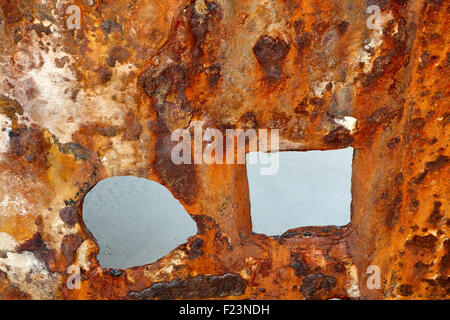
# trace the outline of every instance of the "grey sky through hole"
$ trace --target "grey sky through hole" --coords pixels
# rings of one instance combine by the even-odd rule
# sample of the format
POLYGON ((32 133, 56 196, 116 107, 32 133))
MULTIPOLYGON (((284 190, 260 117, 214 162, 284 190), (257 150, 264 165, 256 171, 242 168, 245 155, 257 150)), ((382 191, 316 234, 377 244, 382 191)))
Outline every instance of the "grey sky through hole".
POLYGON ((100 247, 100 252, 97 257, 102 267, 115 268, 125 268, 147 264, 155 261, 164 256, 181 244, 186 242, 188 237, 195 235, 197 231, 196 225, 184 208, 165 187, 158 183, 145 179, 126 176, 110 178, 100 182, 86 195, 83 206, 83 220, 96 239, 100 247))
POLYGON ((279 172, 273 176, 267 175, 260 175, 260 165, 247 164, 247 172, 250 190, 251 212, 253 227, 253 232, 269 235, 278 235, 290 229, 305 226, 340 225, 345 225, 350 222, 351 182, 353 148, 338 150, 298 152, 279 152, 279 172))

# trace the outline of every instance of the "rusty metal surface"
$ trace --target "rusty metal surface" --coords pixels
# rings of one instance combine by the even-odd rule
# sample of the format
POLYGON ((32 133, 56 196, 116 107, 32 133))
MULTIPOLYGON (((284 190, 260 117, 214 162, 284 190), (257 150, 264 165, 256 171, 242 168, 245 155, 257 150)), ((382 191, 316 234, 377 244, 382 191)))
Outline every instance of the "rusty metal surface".
POLYGON ((0 53, 0 299, 175 299, 179 298, 276 299, 445 299, 450 297, 449 270, 449 77, 449 2, 444 0, 328 1, 311 0, 121 1, 20 1, 0 0, 0 53), (170 158, 172 130, 190 127, 194 121, 201 121, 204 127, 280 129, 281 150, 302 151, 354 147, 351 224, 343 227, 310 227, 293 229, 276 238, 252 233, 246 165, 175 165, 170 158), (117 175, 133 175, 154 180, 166 186, 197 222, 198 234, 157 262, 124 270, 103 269, 97 261, 98 246, 82 220, 83 196, 100 180, 117 175), (366 8, 374 3, 381 8, 382 32, 368 29, 366 8), (68 29, 66 8, 75 4, 81 9, 81 29, 68 29), (367 268, 373 265, 379 266, 382 280, 380 289, 367 288, 367 268), (81 269, 81 289, 70 290, 66 284, 72 264, 81 269))

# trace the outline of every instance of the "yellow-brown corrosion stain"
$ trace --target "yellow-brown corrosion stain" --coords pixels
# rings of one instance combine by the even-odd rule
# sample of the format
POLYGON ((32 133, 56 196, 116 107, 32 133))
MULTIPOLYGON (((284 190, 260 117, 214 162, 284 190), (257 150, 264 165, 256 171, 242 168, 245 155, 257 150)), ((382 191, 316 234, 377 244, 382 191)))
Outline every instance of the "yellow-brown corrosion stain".
POLYGON ((23 299, 46 297, 69 299, 327 299, 331 298, 374 299, 438 299, 450 297, 449 281, 448 126, 449 41, 448 1, 386 1, 381 5, 382 33, 367 29, 366 1, 240 1, 238 6, 230 1, 100 1, 91 6, 82 1, 76 1, 82 12, 81 29, 66 30, 65 23, 67 3, 58 8, 54 4, 42 5, 39 1, 19 2, 1 0, 1 49, 0 115, 9 122, 0 143, 7 147, 0 157, 0 179, 11 182, 10 188, 0 189, 0 200, 11 204, 0 213, 0 231, 18 242, 7 250, 20 254, 31 253, 46 266, 40 291, 13 283, 7 273, 0 271, 0 298, 23 299), (275 238, 252 233, 246 165, 174 165, 169 157, 172 149, 171 133, 178 128, 190 128, 194 121, 203 121, 203 127, 279 129, 284 150, 301 151, 355 147, 352 184, 352 223, 345 227, 309 227, 292 229, 275 238), (160 260, 149 265, 121 270, 101 268, 96 258, 98 247, 82 221, 83 196, 98 182, 110 176, 129 174, 149 178, 166 186, 183 205, 198 225, 198 233, 160 260), (48 107, 38 84, 26 80, 46 81, 45 69, 67 73, 53 89, 66 115, 48 107), (366 269, 373 264, 381 268, 382 288, 368 289, 366 269), (67 289, 68 267, 73 264, 81 268, 81 287, 77 290, 67 289), (64 52, 50 63, 43 58, 60 49, 64 52), (354 128, 342 125, 344 119, 356 120, 354 128), (23 64, 24 54, 31 64, 23 64))

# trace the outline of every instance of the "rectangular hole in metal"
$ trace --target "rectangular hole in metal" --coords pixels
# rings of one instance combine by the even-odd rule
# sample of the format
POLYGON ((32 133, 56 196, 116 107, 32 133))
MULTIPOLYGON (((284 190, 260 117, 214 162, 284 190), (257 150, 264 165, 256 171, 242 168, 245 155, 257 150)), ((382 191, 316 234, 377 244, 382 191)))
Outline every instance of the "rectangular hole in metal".
POLYGON ((351 183, 353 148, 337 150, 298 152, 278 152, 279 165, 277 170, 268 175, 262 175, 264 165, 259 161, 255 164, 249 164, 249 157, 256 155, 247 154, 247 171, 250 195, 253 232, 269 235, 278 235, 290 229, 307 226, 345 225, 350 222, 351 188, 351 183))

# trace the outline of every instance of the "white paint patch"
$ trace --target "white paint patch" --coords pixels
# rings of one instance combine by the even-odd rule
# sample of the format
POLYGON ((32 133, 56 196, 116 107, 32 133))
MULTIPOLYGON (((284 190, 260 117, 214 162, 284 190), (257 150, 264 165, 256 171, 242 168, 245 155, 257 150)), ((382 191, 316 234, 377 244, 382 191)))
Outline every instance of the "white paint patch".
MULTIPOLYGON (((71 89, 70 83, 76 80, 72 72, 68 66, 72 61, 66 64, 64 68, 57 68, 54 62, 56 58, 61 58, 67 55, 63 53, 54 53, 50 49, 48 54, 43 51, 40 52, 43 58, 44 63, 40 69, 34 69, 28 72, 27 76, 34 80, 36 87, 39 92, 39 96, 34 100, 29 108, 34 110, 27 110, 33 115, 38 115, 50 131, 58 136, 59 140, 63 143, 71 141, 71 135, 79 126, 75 123, 71 123, 66 120, 70 117, 77 119, 77 107, 70 97, 71 89), (62 127, 61 123, 66 123, 62 127)), ((25 107, 26 103, 23 101, 18 101, 25 107)))
POLYGON ((8 233, 0 232, 0 251, 14 251, 17 245, 17 241, 9 234, 8 233))
POLYGON ((42 260, 39 259, 31 252, 26 251, 22 253, 17 253, 7 252, 7 258, 0 258, 0 270, 7 274, 8 279, 11 283, 30 295, 34 299, 54 299, 58 284, 55 276, 50 274, 46 268, 42 260))
POLYGON ((120 168, 123 167, 133 167, 135 159, 136 151, 133 141, 122 141, 121 136, 111 137, 111 143, 117 147, 106 150, 102 162, 108 174, 112 176, 121 175, 120 168))
POLYGON ((349 276, 349 280, 347 280, 347 290, 346 288, 347 293, 350 298, 357 298, 361 296, 358 283, 358 277, 357 270, 355 265, 351 265, 347 267, 346 266, 347 275, 349 276))
POLYGON ((11 213, 22 215, 26 215, 27 213, 26 204, 28 203, 24 199, 21 194, 13 194, 12 196, 7 192, 3 192, 4 196, 5 195, 3 199, 0 203, 0 215, 6 216, 10 214, 11 213))
MULTIPOLYGON (((80 119, 89 119, 100 122, 106 120, 113 125, 123 125, 123 114, 135 108, 136 103, 134 82, 127 81, 133 77, 133 72, 136 68, 135 64, 128 63, 124 64, 116 63, 111 79, 106 85, 100 85, 84 90, 80 89, 74 71, 70 68, 75 62, 75 58, 60 49, 61 37, 57 25, 51 24, 52 33, 39 39, 35 33, 31 32, 26 35, 31 39, 27 44, 21 42, 17 44, 18 49, 12 59, 2 59, 0 67, 0 92, 9 98, 17 101, 24 108, 24 116, 40 126, 46 128, 57 137, 60 143, 72 142, 72 134, 78 130, 80 119), (40 50, 39 41, 50 42, 49 51, 40 50), (63 68, 57 68, 55 61, 63 58, 67 60, 63 68), (80 90, 74 102, 72 97, 74 90, 80 90), (10 88, 6 83, 12 84, 10 88)), ((0 139, 0 153, 5 147, 4 138, 0 139)))
POLYGON ((351 132, 353 132, 355 130, 357 122, 357 119, 353 117, 345 116, 341 119, 334 118, 336 119, 334 119, 335 123, 336 123, 344 127, 350 131, 351 132))
POLYGON ((322 98, 326 89, 327 84, 331 81, 323 81, 316 85, 313 89, 315 96, 322 98))
MULTIPOLYGON (((176 249, 167 256, 161 261, 165 264, 156 271, 147 269, 145 272, 145 276, 149 278, 154 282, 162 281, 166 276, 172 272, 175 266, 180 266, 187 256, 183 250, 176 249)), ((128 273, 129 280, 131 275, 128 273)), ((134 278, 132 281, 134 282, 134 278)))
POLYGON ((32 252, 26 251, 22 253, 7 252, 7 258, 0 258, 0 270, 6 273, 8 271, 5 267, 6 265, 11 266, 15 268, 22 273, 35 272, 40 272, 44 270, 46 271, 43 262, 37 259, 35 255, 32 252))
MULTIPOLYGON (((366 73, 370 72, 373 66, 373 62, 378 55, 382 44, 383 44, 383 32, 374 28, 373 30, 369 30, 370 38, 366 40, 367 42, 364 47, 357 50, 357 53, 354 61, 357 63, 364 63, 364 72, 366 73), (368 52, 372 51, 373 55, 368 52)), ((388 12, 381 15, 381 28, 389 21, 393 19, 391 12, 388 12)))
POLYGON ((371 49, 376 47, 376 43, 375 39, 371 39, 368 44, 367 43, 364 47, 364 49, 368 51, 368 50, 372 50, 371 49))
POLYGON ((195 9, 198 14, 202 14, 203 15, 207 14, 208 10, 206 5, 204 1, 205 0, 196 0, 194 6, 195 9))
POLYGON ((274 150, 272 150, 272 148, 268 143, 266 139, 260 139, 262 138, 258 139, 258 144, 262 150, 266 150, 269 152, 287 151, 295 149, 302 149, 306 147, 306 143, 302 142, 297 142, 285 139, 280 139, 279 141, 278 148, 276 148, 276 145, 274 150))
POLYGON ((43 20, 42 23, 43 26, 46 27, 50 26, 52 23, 52 22, 47 20, 43 20))
POLYGON ((9 118, 2 114, 0 114, 0 153, 6 153, 8 150, 9 139, 8 132, 11 126, 11 121, 9 118), (2 129, 5 128, 3 132, 2 129))
POLYGON ((136 103, 134 96, 136 88, 132 85, 124 88, 126 80, 132 71, 136 71, 136 65, 129 63, 121 64, 117 61, 115 66, 112 70, 112 75, 111 79, 106 86, 96 86, 90 89, 80 91, 77 99, 79 100, 78 107, 79 109, 77 113, 80 118, 88 118, 99 121, 106 121, 112 125, 122 126, 124 115, 128 110, 133 110, 136 103))

